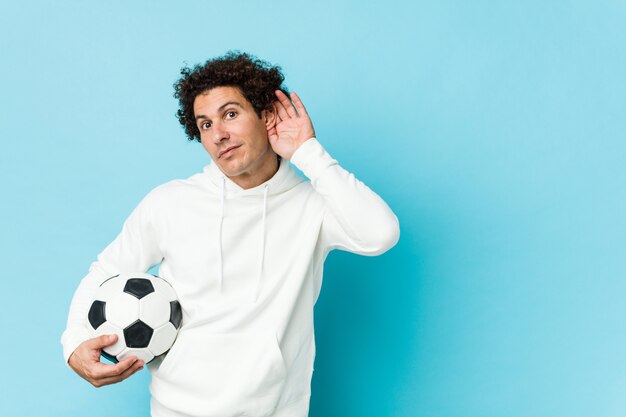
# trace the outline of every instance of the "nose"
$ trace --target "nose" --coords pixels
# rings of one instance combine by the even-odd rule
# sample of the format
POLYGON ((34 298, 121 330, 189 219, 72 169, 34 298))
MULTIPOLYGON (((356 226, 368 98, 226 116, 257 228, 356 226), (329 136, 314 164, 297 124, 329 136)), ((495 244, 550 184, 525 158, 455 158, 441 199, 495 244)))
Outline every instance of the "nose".
POLYGON ((212 127, 213 142, 217 145, 224 140, 230 139, 229 138, 229 134, 224 124, 220 122, 215 122, 212 127))

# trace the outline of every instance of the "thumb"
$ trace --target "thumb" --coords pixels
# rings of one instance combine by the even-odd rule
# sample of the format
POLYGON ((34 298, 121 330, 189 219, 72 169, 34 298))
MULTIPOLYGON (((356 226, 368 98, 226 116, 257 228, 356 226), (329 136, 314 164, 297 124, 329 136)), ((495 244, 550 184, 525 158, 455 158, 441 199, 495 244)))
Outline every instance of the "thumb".
POLYGON ((117 341, 118 337, 116 334, 111 334, 109 335, 104 335, 97 337, 93 339, 92 338, 93 342, 91 347, 95 349, 100 349, 104 347, 109 346, 113 344, 117 341))

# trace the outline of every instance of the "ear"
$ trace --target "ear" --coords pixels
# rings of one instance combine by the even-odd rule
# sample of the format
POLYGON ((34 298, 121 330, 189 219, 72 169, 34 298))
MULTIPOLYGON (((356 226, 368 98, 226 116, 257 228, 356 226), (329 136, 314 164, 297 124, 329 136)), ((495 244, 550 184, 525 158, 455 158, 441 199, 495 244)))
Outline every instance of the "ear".
POLYGON ((268 131, 275 127, 277 122, 277 112, 274 104, 272 103, 268 109, 262 111, 261 116, 262 119, 268 131))

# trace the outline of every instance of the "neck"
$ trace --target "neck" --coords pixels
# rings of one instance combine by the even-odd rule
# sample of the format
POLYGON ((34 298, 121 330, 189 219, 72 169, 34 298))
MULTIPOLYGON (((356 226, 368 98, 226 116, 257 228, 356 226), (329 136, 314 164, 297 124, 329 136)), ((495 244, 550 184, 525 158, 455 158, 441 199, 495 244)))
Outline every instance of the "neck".
POLYGON ((248 189, 253 188, 267 181, 273 177, 279 169, 280 163, 280 158, 274 153, 271 158, 265 162, 255 174, 243 174, 238 176, 228 177, 234 182, 243 189, 248 189))

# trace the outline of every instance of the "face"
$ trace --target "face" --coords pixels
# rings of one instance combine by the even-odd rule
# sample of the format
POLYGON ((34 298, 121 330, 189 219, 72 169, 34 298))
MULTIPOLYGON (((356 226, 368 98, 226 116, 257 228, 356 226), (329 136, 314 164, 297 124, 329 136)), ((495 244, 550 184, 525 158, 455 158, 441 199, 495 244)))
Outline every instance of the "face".
POLYGON ((270 178, 276 171, 278 167, 277 156, 271 148, 268 138, 268 129, 275 123, 275 112, 263 111, 260 119, 251 104, 236 87, 217 87, 197 96, 194 102, 194 112, 202 143, 214 161, 225 175, 244 188, 248 188, 258 185, 270 178))

